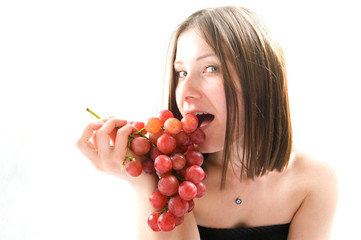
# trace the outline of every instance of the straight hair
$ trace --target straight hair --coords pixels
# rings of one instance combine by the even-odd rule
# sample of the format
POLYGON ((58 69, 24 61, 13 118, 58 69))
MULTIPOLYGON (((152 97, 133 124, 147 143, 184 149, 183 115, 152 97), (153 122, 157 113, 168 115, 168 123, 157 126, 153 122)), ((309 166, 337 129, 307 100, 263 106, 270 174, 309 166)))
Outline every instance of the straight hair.
POLYGON ((178 26, 169 45, 168 56, 169 89, 168 108, 178 119, 182 117, 178 109, 176 102, 175 90, 177 85, 177 80, 173 64, 175 60, 177 49, 177 42, 180 34, 189 29, 193 29, 200 32, 205 40, 214 51, 221 63, 227 107, 227 122, 223 152, 223 166, 221 180, 221 188, 225 187, 226 173, 231 159, 238 159, 232 164, 240 164, 242 169, 241 175, 245 172, 248 178, 264 175, 268 172, 274 170, 281 171, 288 165, 292 146, 292 131, 289 106, 286 69, 283 51, 279 44, 272 39, 268 29, 258 16, 247 8, 229 6, 204 9, 194 13, 178 26), (236 82, 231 76, 225 60, 233 64, 239 77, 240 82, 236 82), (244 108, 244 124, 241 123, 240 109, 244 108))

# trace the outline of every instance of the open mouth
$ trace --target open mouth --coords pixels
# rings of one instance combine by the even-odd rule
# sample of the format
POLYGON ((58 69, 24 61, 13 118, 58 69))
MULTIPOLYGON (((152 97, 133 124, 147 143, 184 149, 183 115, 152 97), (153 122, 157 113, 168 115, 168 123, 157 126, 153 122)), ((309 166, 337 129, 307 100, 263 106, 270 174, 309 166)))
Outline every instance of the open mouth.
POLYGON ((214 116, 214 115, 207 113, 197 113, 196 115, 198 119, 198 128, 201 127, 208 125, 209 123, 213 121, 215 117, 214 116))

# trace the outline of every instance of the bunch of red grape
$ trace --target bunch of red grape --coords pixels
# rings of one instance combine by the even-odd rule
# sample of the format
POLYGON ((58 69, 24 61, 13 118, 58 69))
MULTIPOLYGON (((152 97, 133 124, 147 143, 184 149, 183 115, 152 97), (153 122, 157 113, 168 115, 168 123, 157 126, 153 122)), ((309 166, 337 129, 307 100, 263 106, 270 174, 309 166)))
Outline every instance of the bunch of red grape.
MULTIPOLYGON (((193 198, 200 198, 205 194, 206 188, 205 184, 206 178, 206 174, 202 168, 204 158, 201 152, 196 150, 195 145, 203 143, 205 139, 205 135, 203 131, 198 128, 198 119, 196 115, 192 114, 187 114, 180 120, 176 119, 172 113, 166 109, 160 112, 158 117, 149 118, 146 124, 142 122, 132 122, 132 125, 138 130, 128 137, 127 153, 122 165, 130 176, 135 177, 139 176, 143 172, 146 174, 157 174, 159 178, 157 189, 153 192, 149 198, 150 203, 155 210, 148 218, 148 225, 154 231, 170 231, 183 222, 185 214, 193 210, 194 206, 193 198), (141 163, 132 156, 130 151, 142 159, 141 163)), ((87 111, 99 119, 101 118, 87 107, 87 111)))
POLYGON ((155 210, 148 218, 148 225, 154 231, 170 231, 183 222, 185 214, 193 210, 194 206, 193 199, 202 197, 205 193, 206 188, 205 183, 206 174, 201 167, 204 159, 202 153, 196 150, 195 145, 203 143, 205 139, 205 135, 203 131, 198 128, 198 119, 196 115, 192 114, 187 114, 180 120, 176 119, 169 110, 164 110, 159 113, 159 116, 150 118, 145 124, 142 122, 132 122, 132 124, 138 131, 129 136, 128 149, 128 154, 123 163, 128 174, 134 177, 138 176, 143 172, 147 174, 152 174, 156 173, 159 177, 157 189, 153 192, 149 198, 150 203, 155 210), (141 162, 130 156, 129 150, 145 159, 141 162))

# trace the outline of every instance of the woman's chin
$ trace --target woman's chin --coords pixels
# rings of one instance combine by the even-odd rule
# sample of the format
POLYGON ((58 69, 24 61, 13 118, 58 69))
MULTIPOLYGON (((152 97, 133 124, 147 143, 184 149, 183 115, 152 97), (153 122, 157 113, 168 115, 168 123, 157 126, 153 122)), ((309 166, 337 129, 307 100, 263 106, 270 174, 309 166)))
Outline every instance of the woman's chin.
POLYGON ((206 140, 204 143, 197 145, 196 144, 196 149, 202 153, 213 153, 218 152, 222 150, 223 150, 223 144, 222 146, 214 144, 210 144, 209 142, 208 145, 206 140))

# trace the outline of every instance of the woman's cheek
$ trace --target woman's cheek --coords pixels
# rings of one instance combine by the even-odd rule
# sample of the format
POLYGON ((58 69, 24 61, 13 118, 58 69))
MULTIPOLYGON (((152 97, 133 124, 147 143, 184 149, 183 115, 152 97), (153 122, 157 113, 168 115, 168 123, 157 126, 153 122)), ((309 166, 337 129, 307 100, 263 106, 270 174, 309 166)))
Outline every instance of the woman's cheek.
POLYGON ((180 95, 180 91, 178 87, 177 87, 175 91, 176 99, 176 103, 178 108, 181 114, 183 112, 183 108, 182 106, 181 99, 182 99, 180 95))

